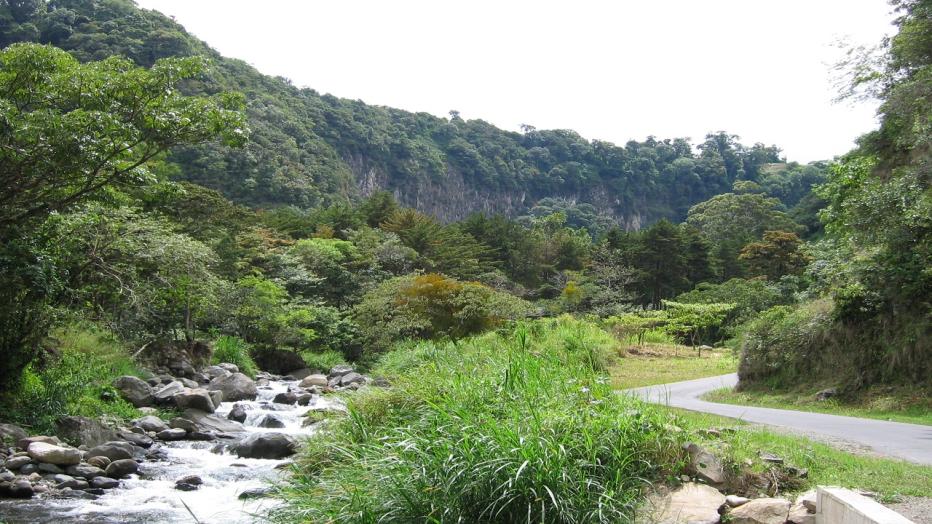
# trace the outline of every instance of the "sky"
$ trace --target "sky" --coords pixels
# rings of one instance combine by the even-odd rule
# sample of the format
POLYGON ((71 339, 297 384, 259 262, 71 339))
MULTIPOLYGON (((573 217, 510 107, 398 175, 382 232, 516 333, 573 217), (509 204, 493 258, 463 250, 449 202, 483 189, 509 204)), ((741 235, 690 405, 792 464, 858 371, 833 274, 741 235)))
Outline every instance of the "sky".
POLYGON ((295 85, 368 103, 445 116, 454 109, 467 119, 480 118, 505 129, 518 131, 523 123, 542 129, 573 129, 585 137, 623 144, 631 139, 689 137, 699 144, 707 132, 723 130, 739 135, 745 145, 760 142, 781 147, 788 159, 803 162, 830 158, 850 150, 856 137, 876 127, 876 102, 833 103, 838 91, 831 67, 844 53, 837 43, 873 45, 892 32, 890 6, 883 0, 578 0, 558 2, 546 0, 392 0, 137 0, 139 6, 165 12, 224 55, 242 59, 264 73, 289 78, 295 85))

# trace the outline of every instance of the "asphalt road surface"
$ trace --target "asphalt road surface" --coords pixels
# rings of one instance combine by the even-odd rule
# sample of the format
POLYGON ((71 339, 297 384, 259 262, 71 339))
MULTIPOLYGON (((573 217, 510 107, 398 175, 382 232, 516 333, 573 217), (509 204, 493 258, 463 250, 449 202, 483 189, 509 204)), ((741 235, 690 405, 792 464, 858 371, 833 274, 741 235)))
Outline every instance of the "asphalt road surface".
POLYGON ((733 418, 755 423, 785 428, 798 432, 852 443, 868 447, 879 454, 903 459, 917 464, 932 465, 932 426, 921 425, 798 411, 715 403, 698 399, 705 393, 737 384, 737 373, 726 375, 626 390, 621 394, 631 394, 653 403, 733 418))

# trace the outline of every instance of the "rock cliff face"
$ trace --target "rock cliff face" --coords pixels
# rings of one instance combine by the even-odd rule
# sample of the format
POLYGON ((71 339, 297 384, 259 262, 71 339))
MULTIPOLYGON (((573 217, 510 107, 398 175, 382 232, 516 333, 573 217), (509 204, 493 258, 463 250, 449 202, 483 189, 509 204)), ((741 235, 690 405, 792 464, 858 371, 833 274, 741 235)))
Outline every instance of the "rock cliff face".
POLYGON ((594 184, 584 189, 570 192, 543 192, 536 194, 524 189, 489 190, 469 183, 461 172, 451 166, 443 177, 432 177, 419 180, 394 178, 359 154, 343 158, 350 169, 359 196, 366 197, 378 191, 385 190, 391 192, 399 203, 436 217, 443 222, 460 221, 472 213, 501 214, 512 217, 526 213, 541 198, 556 197, 575 203, 590 203, 606 214, 612 216, 624 229, 637 230, 655 217, 646 216, 643 210, 636 207, 626 207, 601 184, 594 184))

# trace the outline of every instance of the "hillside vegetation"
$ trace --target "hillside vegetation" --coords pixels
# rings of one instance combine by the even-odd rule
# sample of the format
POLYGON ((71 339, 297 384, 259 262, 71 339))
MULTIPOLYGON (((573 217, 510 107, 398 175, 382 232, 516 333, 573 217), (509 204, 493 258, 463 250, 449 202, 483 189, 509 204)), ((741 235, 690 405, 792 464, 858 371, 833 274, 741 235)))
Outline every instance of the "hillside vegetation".
POLYGON ((212 94, 222 90, 244 93, 252 140, 242 149, 188 144, 174 149, 162 169, 165 175, 216 189, 230 199, 253 206, 291 205, 309 207, 373 193, 380 189, 392 191, 399 202, 446 221, 462 219, 472 212, 501 213, 513 217, 528 213, 541 199, 556 199, 556 205, 592 204, 580 211, 612 218, 628 228, 638 228, 662 218, 681 221, 689 207, 714 195, 729 191, 735 181, 752 181, 791 208, 824 176, 824 163, 805 166, 784 163, 776 146, 742 146, 737 137, 720 131, 709 135, 694 149, 686 139, 655 139, 618 145, 585 139, 571 130, 537 130, 527 125, 522 133, 501 130, 481 120, 465 120, 452 111, 450 119, 375 106, 293 86, 287 79, 264 76, 242 61, 222 57, 161 13, 139 9, 129 0, 60 0, 15 2, 15 7, 0 7, 0 47, 19 41, 46 43, 66 50, 84 62, 122 54, 145 68, 166 57, 202 55, 214 62, 209 73, 183 86, 189 94, 212 94))

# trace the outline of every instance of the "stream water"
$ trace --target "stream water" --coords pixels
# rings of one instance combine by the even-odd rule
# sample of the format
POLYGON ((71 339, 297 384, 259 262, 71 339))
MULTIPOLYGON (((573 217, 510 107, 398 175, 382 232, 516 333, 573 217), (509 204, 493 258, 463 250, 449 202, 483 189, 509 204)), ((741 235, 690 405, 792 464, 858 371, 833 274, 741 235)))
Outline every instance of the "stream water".
MULTIPOLYGON (((280 502, 269 498, 239 499, 239 495, 247 490, 264 487, 277 477, 280 460, 251 459, 239 458, 228 451, 215 452, 218 442, 192 441, 162 442, 165 460, 140 462, 140 473, 122 481, 120 487, 109 491, 95 500, 57 498, 53 495, 27 500, 0 500, 0 521, 9 524, 96 523, 112 524, 121 523, 221 523, 226 524, 256 522, 258 516, 280 502), (180 491, 175 488, 175 480, 188 475, 198 475, 204 482, 197 491, 180 491)), ((240 401, 247 411, 246 432, 288 433, 297 436, 311 434, 313 427, 302 427, 303 415, 312 409, 336 405, 338 401, 315 395, 309 406, 275 404, 271 400, 279 393, 286 392, 298 383, 288 381, 271 381, 268 386, 260 387, 256 401, 240 401), (275 414, 284 424, 283 428, 268 429, 257 427, 258 422, 267 414, 275 414)), ((215 414, 225 417, 235 403, 223 401, 215 414)))

